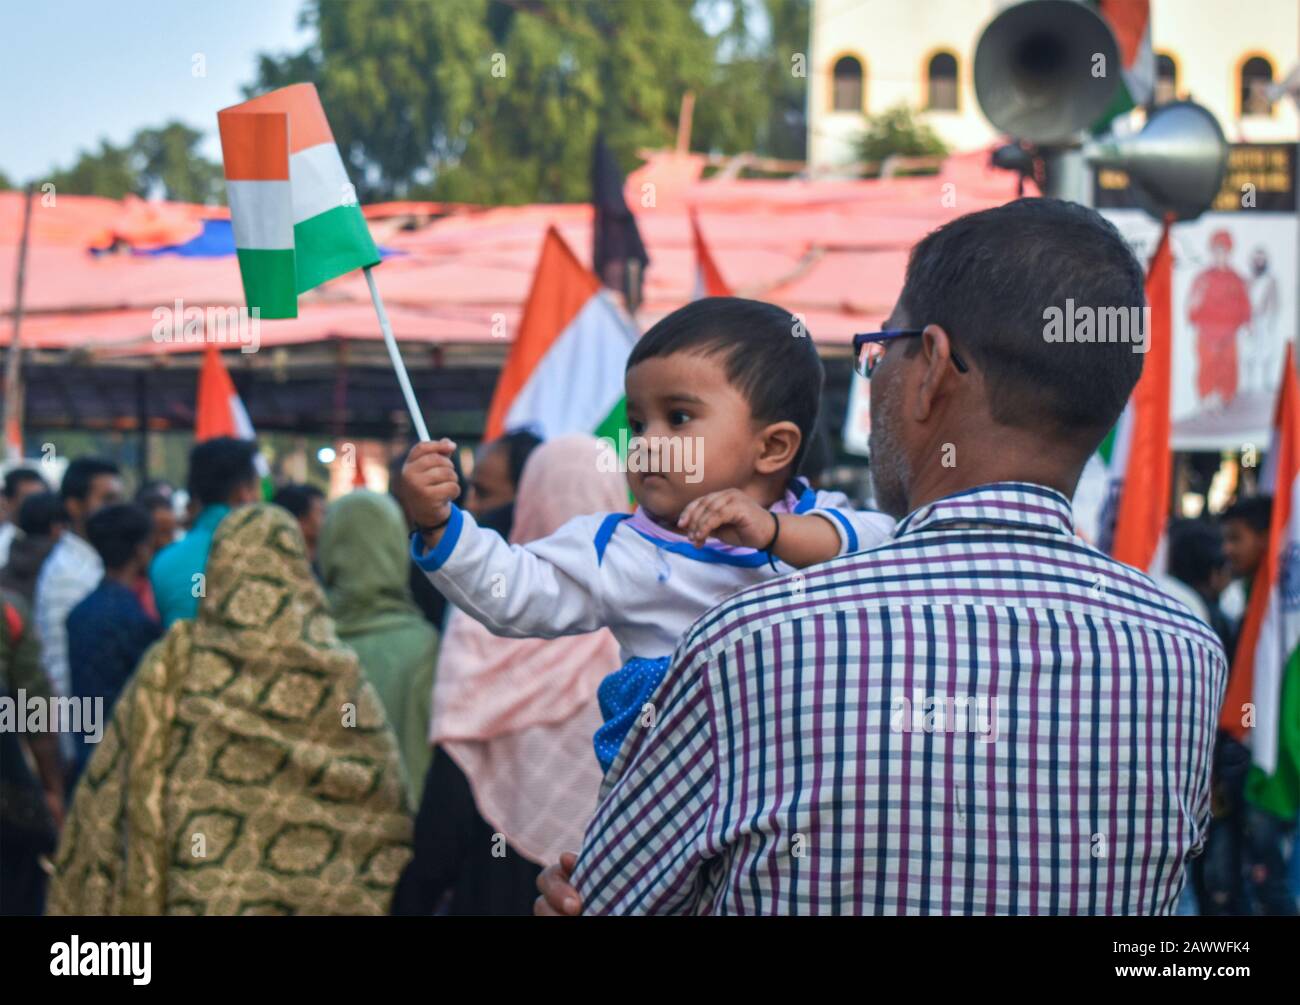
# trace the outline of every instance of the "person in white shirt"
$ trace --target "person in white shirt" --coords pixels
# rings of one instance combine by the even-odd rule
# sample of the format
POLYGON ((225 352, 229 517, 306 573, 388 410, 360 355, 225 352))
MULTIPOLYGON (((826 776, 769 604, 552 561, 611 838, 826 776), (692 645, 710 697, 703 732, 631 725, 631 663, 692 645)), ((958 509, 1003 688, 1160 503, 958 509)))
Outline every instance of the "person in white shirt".
POLYGON ((85 538, 86 520, 102 506, 122 501, 123 489, 118 467, 111 461, 93 457, 82 457, 71 461, 63 477, 60 492, 69 521, 69 529, 62 535, 43 566, 37 582, 34 613, 42 650, 42 664, 55 695, 69 695, 66 619, 71 610, 97 586, 104 574, 103 564, 98 554, 85 538))
POLYGON ((17 523, 18 513, 24 500, 31 495, 48 490, 48 486, 43 477, 34 469, 25 467, 16 467, 5 473, 3 485, 3 501, 0 507, 0 569, 7 565, 11 545, 18 532, 17 523))
MULTIPOLYGON (((606 769, 661 680, 674 648, 691 624, 714 605, 747 586, 889 540, 895 522, 883 513, 855 510, 843 494, 817 491, 795 476, 816 424, 823 374, 817 351, 801 322, 781 307, 737 298, 709 298, 693 302, 664 318, 639 339, 628 360, 625 379, 628 425, 634 436, 627 458, 628 484, 638 504, 634 513, 592 514, 572 520, 550 536, 520 547, 482 529, 453 502, 459 491, 448 440, 415 445, 403 470, 403 500, 414 525, 412 557, 450 601, 498 635, 548 638, 609 628, 619 643, 624 666, 601 684, 599 695, 605 722, 594 738, 598 759, 606 769)), ((603 464, 620 463, 610 441, 603 464)))

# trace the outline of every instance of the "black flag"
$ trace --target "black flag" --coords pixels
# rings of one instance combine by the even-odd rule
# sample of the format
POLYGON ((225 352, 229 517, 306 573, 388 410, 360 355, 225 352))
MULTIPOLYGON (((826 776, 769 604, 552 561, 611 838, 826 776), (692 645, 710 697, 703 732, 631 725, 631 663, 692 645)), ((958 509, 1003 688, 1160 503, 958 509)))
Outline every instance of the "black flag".
POLYGON ((593 149, 592 168, 592 200, 594 208, 593 247, 593 269, 604 285, 622 293, 629 311, 634 312, 640 303, 644 270, 649 260, 634 217, 624 198, 624 178, 602 135, 598 135, 593 149))

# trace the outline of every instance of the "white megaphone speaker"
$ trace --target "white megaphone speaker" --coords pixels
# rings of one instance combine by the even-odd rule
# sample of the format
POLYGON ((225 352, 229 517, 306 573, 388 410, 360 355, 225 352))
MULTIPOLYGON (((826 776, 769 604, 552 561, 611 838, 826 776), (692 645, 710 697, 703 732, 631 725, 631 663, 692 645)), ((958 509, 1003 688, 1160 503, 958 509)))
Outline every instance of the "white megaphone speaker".
POLYGON ((1193 220, 1210 207, 1221 188, 1227 167, 1228 145, 1214 116, 1202 106, 1190 101, 1180 101, 1161 106, 1154 111, 1141 131, 1127 136, 1110 135, 1086 142, 1083 155, 1090 164, 1124 171, 1128 176, 1132 193, 1140 206, 1160 220, 1169 212, 1178 220, 1193 220))
POLYGON ((1019 140, 1041 145, 1065 144, 1077 139, 1079 132, 1098 120, 1113 100, 1119 84, 1121 65, 1118 48, 1109 25, 1096 12, 1075 0, 1029 0, 1006 9, 987 26, 977 44, 974 67, 976 97, 985 115, 995 126, 1019 140))

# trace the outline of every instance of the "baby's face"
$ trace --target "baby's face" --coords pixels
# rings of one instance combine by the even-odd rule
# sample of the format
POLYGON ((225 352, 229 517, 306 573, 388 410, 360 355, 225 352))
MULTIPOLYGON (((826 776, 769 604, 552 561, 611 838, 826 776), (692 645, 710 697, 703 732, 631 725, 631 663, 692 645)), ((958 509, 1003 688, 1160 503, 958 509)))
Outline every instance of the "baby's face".
POLYGON ((635 498, 652 517, 672 523, 689 502, 703 495, 726 488, 742 488, 754 478, 754 466, 760 452, 759 430, 745 396, 728 381, 722 360, 715 356, 685 352, 641 361, 626 373, 627 414, 634 447, 640 442, 640 449, 629 450, 628 481, 635 498))

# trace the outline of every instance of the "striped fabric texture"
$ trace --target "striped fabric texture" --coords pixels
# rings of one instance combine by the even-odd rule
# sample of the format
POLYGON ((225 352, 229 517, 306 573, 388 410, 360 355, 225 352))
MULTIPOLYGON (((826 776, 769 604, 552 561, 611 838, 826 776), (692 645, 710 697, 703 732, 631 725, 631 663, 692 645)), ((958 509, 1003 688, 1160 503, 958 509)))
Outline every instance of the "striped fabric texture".
POLYGON ((1211 630, 1142 574, 1085 545, 1073 532, 1069 501, 1052 489, 1025 483, 996 483, 929 503, 900 522, 893 541, 739 593, 704 615, 684 638, 661 686, 608 773, 573 876, 589 913, 825 914, 1171 914, 1183 887, 1185 859, 1199 851, 1208 824, 1210 756, 1226 672, 1224 653, 1211 630))

